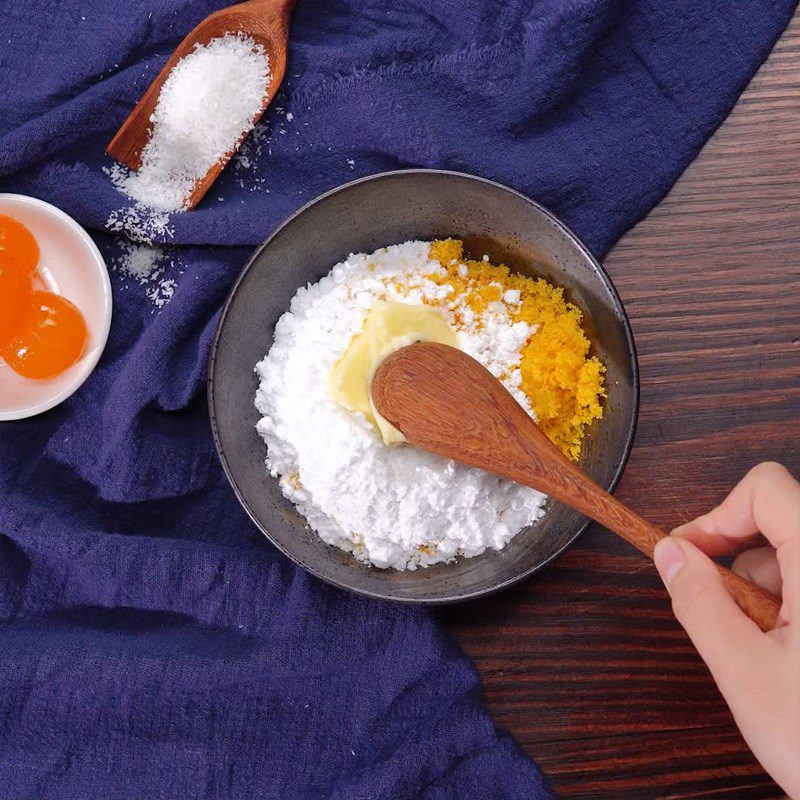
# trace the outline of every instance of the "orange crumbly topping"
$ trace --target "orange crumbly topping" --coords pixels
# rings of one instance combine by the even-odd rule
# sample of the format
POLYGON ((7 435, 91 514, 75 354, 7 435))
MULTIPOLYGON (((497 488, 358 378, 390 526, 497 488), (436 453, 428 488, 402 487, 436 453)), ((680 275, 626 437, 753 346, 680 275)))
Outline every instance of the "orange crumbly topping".
POLYGON ((452 285, 451 301, 461 298, 478 314, 486 310, 489 303, 500 300, 508 290, 519 292, 520 302, 509 307, 513 322, 522 321, 538 327, 523 347, 520 369, 522 378, 521 388, 530 401, 540 427, 571 460, 578 460, 586 425, 602 416, 601 398, 605 397, 604 366, 595 356, 589 356, 590 344, 581 326, 582 312, 564 299, 563 290, 541 278, 535 279, 511 272, 508 267, 487 262, 464 259, 462 241, 449 239, 430 243, 430 257, 441 264, 445 272, 427 275, 435 283, 452 285))

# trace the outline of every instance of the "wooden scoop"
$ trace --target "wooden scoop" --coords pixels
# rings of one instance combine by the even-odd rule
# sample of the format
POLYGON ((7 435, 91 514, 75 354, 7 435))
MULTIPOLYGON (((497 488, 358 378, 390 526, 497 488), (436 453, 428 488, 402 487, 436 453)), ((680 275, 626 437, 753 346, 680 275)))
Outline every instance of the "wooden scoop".
MULTIPOLYGON (((379 366, 372 381, 372 397, 378 411, 413 444, 425 450, 530 486, 592 518, 619 535, 648 556, 652 556, 654 546, 666 533, 644 520, 587 477, 559 451, 500 382, 476 360, 456 348, 435 343, 416 343, 390 354, 379 366)), ((724 567, 717 567, 729 592, 745 613, 765 631, 775 628, 780 606, 778 599, 724 567)))
MULTIPOLYGON (((278 90, 284 77, 287 59, 288 25, 294 0, 253 0, 214 12, 195 27, 178 46, 105 150, 116 160, 137 172, 141 165, 141 153, 150 136, 150 119, 155 109, 162 86, 173 67, 199 44, 204 46, 213 39, 228 34, 243 33, 264 47, 269 59, 270 81, 258 116, 261 116, 278 90)), ((193 208, 202 198, 246 137, 248 130, 230 151, 221 158, 196 184, 186 202, 186 208, 193 208)))

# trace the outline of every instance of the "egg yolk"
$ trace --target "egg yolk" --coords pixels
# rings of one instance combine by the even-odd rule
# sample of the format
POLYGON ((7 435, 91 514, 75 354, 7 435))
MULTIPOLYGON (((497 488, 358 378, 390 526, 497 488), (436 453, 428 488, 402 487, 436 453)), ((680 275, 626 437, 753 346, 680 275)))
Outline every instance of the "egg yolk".
POLYGON ((78 361, 83 354, 88 337, 87 327, 81 312, 67 299, 48 291, 33 291, 24 318, 9 342, 0 352, 7 363, 17 373, 30 379, 45 379, 55 377, 78 361))
POLYGON ((22 324, 32 300, 34 275, 15 258, 0 249, 0 349, 9 343, 22 324))
POLYGON ((11 369, 24 377, 32 379, 46 379, 55 377, 77 362, 83 354, 88 338, 88 330, 82 314, 71 302, 56 294, 41 289, 43 282, 37 270, 41 253, 35 238, 25 225, 7 216, 0 215, 0 355, 11 369))
POLYGON ((21 266, 31 271, 35 270, 38 264, 40 255, 39 248, 35 238, 26 226, 16 220, 4 215, 0 215, 0 251, 13 256, 17 259, 21 266))

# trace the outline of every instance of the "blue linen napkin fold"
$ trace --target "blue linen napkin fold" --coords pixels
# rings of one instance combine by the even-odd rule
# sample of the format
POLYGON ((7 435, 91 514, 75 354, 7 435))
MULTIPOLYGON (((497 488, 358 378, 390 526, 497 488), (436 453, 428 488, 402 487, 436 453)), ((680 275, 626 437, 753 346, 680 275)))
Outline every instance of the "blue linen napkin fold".
POLYGON ((227 169, 197 211, 174 216, 161 278, 142 285, 120 271, 123 244, 106 229, 109 216, 127 204, 101 169, 111 164, 103 149, 176 44, 194 24, 225 3, 212 0, 111 4, 97 0, 4 0, 0 13, 0 190, 31 194, 61 206, 89 229, 112 266, 115 311, 110 340, 96 373, 74 397, 47 414, 0 428, 0 798, 281 798, 391 800, 402 798, 551 798, 542 775, 508 736, 496 731, 481 704, 477 673, 423 610, 369 601, 326 587, 276 554, 244 516, 222 474, 211 441, 203 388, 208 350, 220 306, 249 252, 283 217, 320 192, 359 175, 412 165, 470 171, 509 184, 548 206, 576 230, 599 257, 660 200, 729 110, 792 16, 795 0, 365 0, 299 0, 293 19, 288 76, 244 162, 227 169), (159 309, 152 300, 165 286, 171 282, 173 297, 159 309))

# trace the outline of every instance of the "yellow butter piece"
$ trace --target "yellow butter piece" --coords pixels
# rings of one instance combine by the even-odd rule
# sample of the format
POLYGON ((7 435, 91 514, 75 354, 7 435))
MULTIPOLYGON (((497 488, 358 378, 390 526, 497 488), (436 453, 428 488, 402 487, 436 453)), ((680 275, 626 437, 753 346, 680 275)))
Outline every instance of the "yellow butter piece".
POLYGON ((329 393, 334 400, 348 410, 362 413, 381 435, 385 444, 393 444, 405 441, 403 434, 379 414, 372 401, 370 389, 373 375, 381 361, 391 353, 417 341, 435 342, 458 347, 458 335, 449 325, 441 312, 429 306, 379 301, 370 309, 361 332, 353 337, 345 352, 332 368, 328 383, 329 393))

